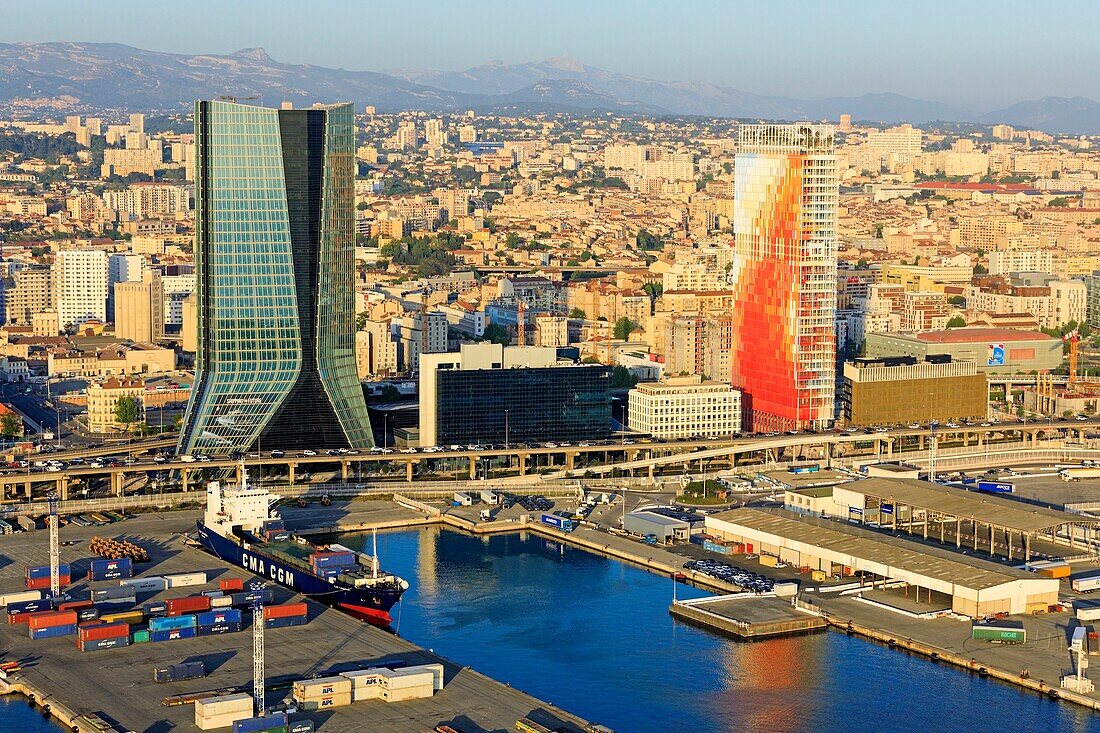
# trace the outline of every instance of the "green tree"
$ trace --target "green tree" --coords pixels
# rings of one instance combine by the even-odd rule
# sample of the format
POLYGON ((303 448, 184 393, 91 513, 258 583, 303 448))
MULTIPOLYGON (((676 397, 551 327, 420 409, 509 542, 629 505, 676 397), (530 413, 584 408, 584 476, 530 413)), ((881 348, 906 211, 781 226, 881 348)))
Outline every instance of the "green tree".
POLYGON ((523 237, 514 232, 510 232, 506 235, 505 244, 508 249, 515 249, 521 246, 525 241, 523 237))
POLYGON ((1066 197, 1055 197, 1047 204, 1051 207, 1069 207, 1069 199, 1066 197))
POLYGON ((966 302, 966 298, 961 295, 953 295, 948 298, 948 303, 954 306, 965 306, 966 302))
POLYGON ((976 264, 973 269, 973 273, 976 275, 983 275, 988 274, 988 268, 981 264, 976 264))
POLYGON ((6 438, 10 439, 15 437, 21 433, 23 427, 22 420, 16 415, 10 412, 8 412, 0 416, 0 435, 6 438))
POLYGON ((570 310, 568 316, 569 318, 580 319, 584 319, 587 317, 585 311, 579 308, 575 307, 570 310))
POLYGON ((356 319, 355 323, 357 332, 363 330, 365 326, 368 319, 368 314, 365 312, 361 312, 356 315, 356 319))
POLYGON ((630 335, 637 327, 635 323, 625 316, 619 318, 615 323, 613 331, 614 338, 624 340, 629 339, 630 335))
POLYGON ((624 388, 628 389, 633 387, 637 384, 638 380, 626 367, 620 365, 613 368, 610 380, 610 386, 613 388, 624 388))
POLYGON ((947 323, 945 327, 949 329, 954 328, 964 327, 967 325, 965 319, 961 316, 953 316, 947 323))
POLYGON ((491 323, 484 330, 481 340, 505 346, 511 344, 511 334, 509 330, 501 324, 491 323))
POLYGON ((383 402, 391 402, 399 400, 402 397, 400 392, 393 384, 387 384, 381 389, 380 397, 383 402))
POLYGON ((127 429, 134 423, 138 422, 141 416, 141 404, 137 397, 126 395, 119 398, 115 406, 115 419, 127 429))
POLYGON ((643 285, 642 289, 650 296, 652 301, 663 294, 663 282, 648 282, 643 285))

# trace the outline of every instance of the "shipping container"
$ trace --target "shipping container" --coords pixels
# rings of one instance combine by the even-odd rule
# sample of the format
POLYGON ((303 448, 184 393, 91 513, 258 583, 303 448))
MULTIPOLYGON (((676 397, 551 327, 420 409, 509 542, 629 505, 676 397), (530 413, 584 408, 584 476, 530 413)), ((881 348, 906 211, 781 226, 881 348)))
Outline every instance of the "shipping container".
POLYGON ((1073 600, 1073 608, 1075 616, 1079 621, 1091 621, 1100 620, 1100 602, 1092 600, 1073 600))
POLYGON ((1100 588, 1100 572, 1097 573, 1079 576, 1071 579, 1071 588, 1077 592, 1091 592, 1100 588))
POLYGON ((267 606, 263 607, 263 615, 266 620, 291 616, 296 617, 305 616, 308 612, 308 607, 304 602, 267 606))
POLYGON ((83 652, 98 651, 107 649, 118 648, 129 646, 130 642, 129 636, 89 640, 78 640, 78 648, 83 652))
POLYGON ((352 702, 352 693, 350 692, 308 698, 299 702, 299 707, 305 711, 314 711, 323 710, 350 705, 352 702))
POLYGON ((342 551, 340 552, 317 552, 310 555, 310 564, 316 569, 353 566, 357 564, 355 554, 349 551, 342 551))
POLYGON ((91 600, 95 602, 104 601, 128 601, 132 603, 136 603, 136 594, 134 588, 127 586, 116 586, 96 589, 90 591, 91 600))
POLYGON ((571 519, 554 514, 547 513, 543 513, 540 518, 541 523, 566 532, 571 532, 577 527, 576 523, 571 519))
MULTIPOLYGON (((25 577, 28 579, 33 579, 50 578, 51 574, 51 570, 50 566, 34 566, 32 567, 27 567, 25 577)), ((71 568, 69 564, 59 564, 59 575, 71 575, 71 568)))
POLYGON ((236 693, 234 694, 200 699, 195 701, 194 705, 196 716, 207 717, 219 716, 223 714, 244 712, 243 717, 251 717, 253 709, 253 699, 251 695, 244 693, 236 693))
POLYGON ((89 608, 93 608, 93 601, 86 599, 84 600, 75 600, 64 602, 57 606, 57 610, 76 610, 89 608))
POLYGON ((994 643, 1018 644, 1026 642, 1026 632, 1022 623, 1017 621, 1000 621, 996 622, 975 622, 972 626, 972 639, 979 640, 984 640, 994 643))
POLYGON ((74 623, 70 625, 52 626, 43 628, 29 629, 29 637, 33 640, 61 637, 75 635, 78 626, 74 623))
POLYGON ((179 598, 171 598, 166 600, 168 615, 173 616, 197 612, 208 611, 210 608, 210 598, 199 595, 179 598))
POLYGON ((167 584, 164 578, 159 576, 144 577, 125 579, 120 581, 120 585, 132 588, 135 592, 146 593, 155 593, 163 591, 167 589, 167 584))
POLYGON ((233 733, 258 733, 261 731, 266 731, 276 727, 285 727, 289 724, 286 712, 272 712, 260 717, 248 718, 234 722, 232 727, 233 733))
POLYGON ((290 616, 268 619, 264 621, 265 628, 271 629, 293 627, 305 625, 308 623, 308 618, 305 614, 301 616, 290 616))
POLYGON ((132 639, 133 643, 146 643, 150 642, 150 633, 147 628, 133 631, 132 639))
POLYGON ((133 574, 132 560, 128 558, 120 558, 118 559, 99 559, 90 561, 88 572, 88 579, 95 581, 100 581, 132 578, 133 574))
POLYGON ((197 625, 201 626, 228 623, 239 623, 242 619, 242 612, 238 609, 227 609, 218 611, 210 611, 197 614, 196 619, 197 625))
POLYGON ((242 622, 234 622, 232 623, 225 623, 209 625, 200 625, 196 627, 197 635, 202 636, 215 635, 227 633, 233 633, 240 632, 243 627, 242 622))
POLYGON ((151 632, 187 628, 194 628, 197 624, 197 619, 195 615, 191 614, 176 616, 150 618, 148 626, 151 632))
POLYGON ((350 693, 352 689, 352 684, 350 679, 340 676, 328 677, 297 681, 293 683, 293 695, 296 700, 300 700, 312 697, 346 693, 350 693))
POLYGON ((732 549, 729 545, 718 544, 710 540, 703 541, 703 548, 708 551, 715 552, 721 554, 732 554, 732 549))
POLYGON ((237 578, 230 578, 228 579, 223 579, 219 581, 219 588, 223 591, 227 593, 238 591, 242 591, 244 586, 243 583, 244 583, 243 579, 237 578))
POLYGON ((315 730, 313 721, 309 720, 301 720, 303 721, 290 722, 288 725, 288 733, 314 733, 315 730))
POLYGON ((224 596, 224 592, 220 590, 203 590, 199 595, 205 596, 211 599, 224 596))
MULTIPOLYGON (((41 598, 33 600, 19 601, 9 603, 7 607, 9 616, 30 613, 53 610, 54 608, 54 602, 52 598, 41 598)), ((12 621, 9 617, 9 623, 12 621)))
POLYGON ((161 601, 144 604, 143 609, 146 616, 151 617, 167 615, 168 611, 167 602, 162 601, 161 601))
POLYGON ((226 595, 214 598, 211 598, 211 609, 220 609, 229 608, 233 606, 232 596, 226 595))
POLYGON ((78 638, 81 640, 89 640, 108 639, 122 637, 128 638, 130 634, 130 626, 125 623, 104 623, 98 622, 78 625, 78 638))
MULTIPOLYGON (((46 578, 28 579, 25 580, 25 588, 33 590, 49 590, 52 586, 51 577, 44 577, 46 578)), ((71 584, 71 575, 59 575, 59 585, 63 587, 71 584)))
POLYGON ((759 561, 762 566, 769 567, 775 567, 778 562, 778 558, 774 556, 770 555, 762 555, 759 557, 759 561))
POLYGON ((38 629, 56 626, 65 626, 77 624, 77 612, 70 610, 66 611, 51 611, 34 614, 28 618, 28 626, 32 629, 38 629))
POLYGON ((263 589, 231 594, 232 605, 236 607, 249 607, 258 599, 265 605, 274 603, 274 590, 270 588, 263 589))
POLYGON ((76 609, 77 616, 79 622, 86 622, 95 620, 99 620, 100 609, 94 608, 84 608, 76 609))
POLYGON ((190 573, 184 573, 168 575, 163 576, 168 588, 188 587, 190 586, 205 585, 208 581, 206 572, 192 572, 190 573))
POLYGON ((167 666, 154 669, 154 681, 158 683, 163 683, 180 681, 201 678, 206 676, 205 664, 201 661, 196 661, 167 666))
POLYGON ((27 590, 0 595, 0 607, 6 607, 10 604, 23 602, 40 600, 43 596, 40 590, 27 590))
POLYGON ((122 622, 131 625, 135 625, 143 623, 145 619, 142 611, 138 610, 109 613, 100 615, 100 620, 105 623, 122 622))
POLYGON ((162 642, 183 639, 195 638, 197 635, 197 631, 195 627, 183 628, 153 631, 150 631, 150 642, 162 642))

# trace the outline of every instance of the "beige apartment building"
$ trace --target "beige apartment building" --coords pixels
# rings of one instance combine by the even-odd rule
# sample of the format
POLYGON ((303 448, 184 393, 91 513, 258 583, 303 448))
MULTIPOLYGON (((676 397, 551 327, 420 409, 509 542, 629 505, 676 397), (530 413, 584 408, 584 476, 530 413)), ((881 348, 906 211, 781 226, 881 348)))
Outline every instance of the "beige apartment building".
POLYGON ((741 432, 741 394, 728 384, 704 380, 698 375, 685 377, 672 377, 663 382, 638 384, 629 394, 628 415, 629 426, 632 430, 649 434, 658 439, 671 440, 700 436, 710 438, 723 437, 741 432))
POLYGON ((117 379, 113 378, 100 383, 90 384, 87 390, 87 412, 89 431, 103 433, 127 429, 116 418, 116 408, 120 399, 126 396, 134 397, 139 401, 142 413, 144 409, 144 398, 145 386, 143 380, 117 379))
POLYGON ((30 266, 20 269, 12 277, 13 284, 3 290, 7 324, 31 325, 34 314, 52 310, 55 306, 52 273, 49 267, 30 266))
POLYGON ((164 336, 164 297, 160 274, 155 271, 145 271, 142 275, 142 280, 118 282, 114 284, 115 316, 115 335, 118 339, 136 342, 156 342, 164 336))

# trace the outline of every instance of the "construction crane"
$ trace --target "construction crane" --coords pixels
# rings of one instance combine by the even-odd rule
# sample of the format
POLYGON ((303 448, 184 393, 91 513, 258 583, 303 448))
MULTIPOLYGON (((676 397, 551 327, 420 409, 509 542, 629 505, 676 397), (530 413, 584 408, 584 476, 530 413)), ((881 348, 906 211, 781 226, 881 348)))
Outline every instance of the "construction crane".
POLYGON ((1066 334, 1062 339, 1069 345, 1069 363, 1068 384, 1073 385, 1077 380, 1077 373, 1079 345, 1081 338, 1077 329, 1066 334))
POLYGON ((525 303, 522 299, 518 301, 517 310, 517 327, 518 343, 521 347, 526 345, 526 307, 525 303))
POLYGON ((60 598, 59 559, 59 533, 58 500, 55 495, 50 495, 48 499, 49 509, 49 545, 50 567, 51 598, 60 598))
POLYGON ((253 694, 257 716, 263 716, 266 712, 265 689, 265 672, 264 663, 265 655, 264 638, 265 618, 264 620, 262 591, 265 584, 260 582, 252 582, 249 586, 256 596, 252 603, 253 645, 253 694))

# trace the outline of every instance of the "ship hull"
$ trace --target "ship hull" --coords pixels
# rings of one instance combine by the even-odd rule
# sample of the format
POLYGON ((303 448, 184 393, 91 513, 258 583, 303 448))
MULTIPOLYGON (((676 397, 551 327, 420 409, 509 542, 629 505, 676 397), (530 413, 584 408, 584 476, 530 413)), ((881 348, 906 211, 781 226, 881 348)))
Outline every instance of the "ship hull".
POLYGON ((201 521, 196 523, 198 539, 202 547, 216 557, 285 587, 376 625, 385 626, 391 623, 390 609, 400 600, 403 590, 398 588, 355 588, 334 583, 288 564, 269 554, 253 549, 246 549, 241 545, 209 529, 201 521))

